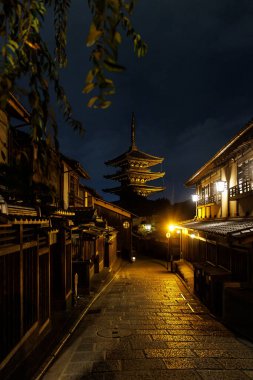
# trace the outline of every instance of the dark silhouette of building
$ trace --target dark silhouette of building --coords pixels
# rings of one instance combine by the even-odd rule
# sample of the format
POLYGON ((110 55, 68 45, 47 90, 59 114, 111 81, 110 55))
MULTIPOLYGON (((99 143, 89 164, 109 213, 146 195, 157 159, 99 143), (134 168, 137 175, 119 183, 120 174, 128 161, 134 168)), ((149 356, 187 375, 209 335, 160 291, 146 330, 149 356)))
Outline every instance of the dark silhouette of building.
POLYGON ((73 311, 83 308, 78 296, 89 293, 93 279, 96 283, 96 275, 103 272, 103 276, 113 268, 119 266, 118 257, 130 257, 132 246, 131 232, 132 228, 132 216, 130 212, 101 199, 95 190, 91 189, 81 182, 90 177, 80 163, 47 146, 44 141, 38 146, 26 132, 16 128, 29 126, 30 120, 29 113, 15 97, 11 95, 6 110, 0 110, 0 343, 0 379, 11 379, 26 378, 32 378, 35 366, 25 365, 30 362, 29 356, 38 353, 36 364, 39 368, 56 342, 62 326, 67 326, 73 311))
POLYGON ((145 198, 152 194, 163 191, 166 188, 162 186, 154 186, 148 185, 148 182, 161 178, 166 174, 163 172, 152 172, 149 168, 163 162, 164 158, 154 156, 146 153, 138 149, 135 140, 135 118, 133 112, 132 116, 131 131, 131 144, 128 151, 115 158, 104 163, 109 166, 118 167, 119 169, 115 174, 105 175, 105 178, 121 182, 120 186, 112 188, 104 189, 105 192, 115 194, 120 196, 120 201, 125 204, 125 200, 128 200, 140 197, 145 198))

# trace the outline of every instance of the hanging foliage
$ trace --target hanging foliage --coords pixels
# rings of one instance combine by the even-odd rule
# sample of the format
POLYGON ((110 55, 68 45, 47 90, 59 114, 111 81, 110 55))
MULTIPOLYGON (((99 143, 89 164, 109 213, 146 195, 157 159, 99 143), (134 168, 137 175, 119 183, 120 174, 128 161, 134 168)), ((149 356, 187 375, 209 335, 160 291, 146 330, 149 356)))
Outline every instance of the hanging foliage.
MULTIPOLYGON (((53 127, 55 138, 57 135, 56 123, 53 114, 50 110, 50 86, 52 85, 66 121, 76 130, 81 131, 83 126, 73 118, 71 106, 59 79, 59 69, 67 65, 66 43, 68 12, 71 5, 71 0, 0 0, 0 44, 1 48, 0 67, 0 107, 4 109, 10 92, 17 91, 19 78, 27 80, 26 93, 31 111, 32 139, 37 142, 47 137, 50 126, 53 127), (46 13, 51 8, 54 13, 55 41, 55 52, 51 53, 41 34, 41 29, 45 21, 46 13)), ((135 52, 139 58, 146 53, 147 47, 133 27, 130 19, 136 0, 88 0, 88 4, 92 17, 86 44, 91 50, 90 54, 91 68, 87 74, 83 91, 86 94, 91 94, 87 105, 91 108, 108 108, 112 101, 107 99, 115 92, 115 86, 113 80, 108 77, 108 72, 119 72, 125 68, 118 63, 118 49, 122 39, 121 33, 124 29, 127 36, 132 39, 135 52)))

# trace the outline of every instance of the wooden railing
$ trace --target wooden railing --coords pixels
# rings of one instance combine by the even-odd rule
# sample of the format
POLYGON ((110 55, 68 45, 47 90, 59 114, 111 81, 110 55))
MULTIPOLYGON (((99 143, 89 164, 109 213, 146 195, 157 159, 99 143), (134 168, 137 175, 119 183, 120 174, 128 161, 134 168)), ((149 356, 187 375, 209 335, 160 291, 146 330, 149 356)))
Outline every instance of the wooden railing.
POLYGON ((200 198, 198 201, 198 205, 213 204, 219 204, 221 201, 221 194, 219 193, 215 194, 214 194, 207 197, 200 198))
POLYGON ((241 197, 245 195, 247 195, 253 191, 253 182, 251 181, 246 181, 230 188, 229 191, 229 197, 232 198, 236 198, 241 197))
POLYGON ((26 207, 12 204, 8 204, 8 214, 11 215, 28 216, 40 216, 37 214, 39 214, 38 210, 35 209, 31 207, 26 207))

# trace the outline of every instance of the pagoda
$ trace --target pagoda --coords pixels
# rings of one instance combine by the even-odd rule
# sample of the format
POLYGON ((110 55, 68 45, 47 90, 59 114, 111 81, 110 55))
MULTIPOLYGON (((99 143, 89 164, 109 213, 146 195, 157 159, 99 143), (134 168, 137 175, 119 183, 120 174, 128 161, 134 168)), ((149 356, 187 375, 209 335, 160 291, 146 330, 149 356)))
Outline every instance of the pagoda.
POLYGON ((147 184, 148 182, 165 176, 165 172, 152 172, 149 167, 162 163, 164 158, 157 157, 146 153, 137 148, 135 140, 135 118, 133 112, 132 116, 131 129, 131 145, 127 151, 121 155, 109 161, 105 162, 106 165, 119 168, 119 170, 114 174, 103 176, 107 179, 115 180, 120 182, 120 186, 102 190, 108 193, 119 195, 121 200, 135 196, 147 197, 152 194, 165 190, 165 187, 152 186, 147 184))

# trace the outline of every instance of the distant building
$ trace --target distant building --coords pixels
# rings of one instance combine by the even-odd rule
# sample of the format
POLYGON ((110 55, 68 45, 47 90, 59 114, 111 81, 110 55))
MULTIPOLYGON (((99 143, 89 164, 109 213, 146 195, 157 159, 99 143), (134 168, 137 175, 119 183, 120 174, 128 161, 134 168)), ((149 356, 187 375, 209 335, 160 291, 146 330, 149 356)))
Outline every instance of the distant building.
POLYGON ((105 178, 120 182, 120 186, 102 190, 108 193, 119 195, 121 200, 128 199, 135 196, 147 197, 152 194, 165 190, 165 187, 161 186, 154 186, 148 185, 148 182, 161 178, 166 174, 163 172, 152 172, 149 168, 163 162, 164 158, 153 156, 142 151, 137 148, 135 140, 135 119, 133 113, 131 127, 131 144, 128 151, 113 159, 105 162, 106 165, 115 167, 119 167, 119 169, 115 174, 105 175, 105 178))

